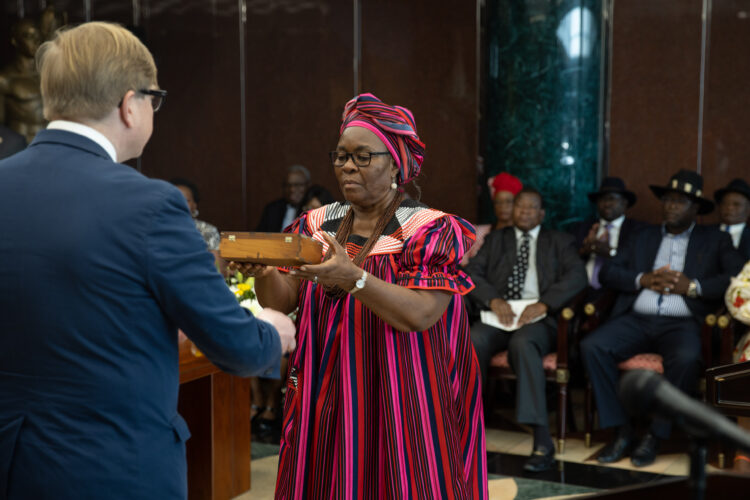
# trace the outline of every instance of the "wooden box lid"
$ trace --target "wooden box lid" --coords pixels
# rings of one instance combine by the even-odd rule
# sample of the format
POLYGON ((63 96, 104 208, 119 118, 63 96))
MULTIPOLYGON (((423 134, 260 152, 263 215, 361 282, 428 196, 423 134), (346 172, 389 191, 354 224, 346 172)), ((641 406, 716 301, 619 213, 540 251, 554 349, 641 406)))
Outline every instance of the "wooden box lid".
POLYGON ((220 256, 227 261, 246 262, 268 265, 298 267, 305 264, 318 264, 322 261, 323 253, 323 247, 321 243, 309 237, 297 234, 281 233, 241 232, 221 232, 220 251, 220 256))

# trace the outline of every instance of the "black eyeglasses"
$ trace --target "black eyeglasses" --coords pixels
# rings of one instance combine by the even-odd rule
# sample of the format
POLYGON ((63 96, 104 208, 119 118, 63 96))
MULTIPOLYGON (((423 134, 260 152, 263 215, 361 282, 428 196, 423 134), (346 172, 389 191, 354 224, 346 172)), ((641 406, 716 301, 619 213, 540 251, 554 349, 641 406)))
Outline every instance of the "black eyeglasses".
POLYGON ((167 92, 166 90, 161 90, 143 89, 138 91, 140 93, 146 95, 152 96, 152 103, 153 111, 155 112, 159 111, 159 110, 166 100, 167 92))
MULTIPOLYGON (((151 101, 154 113, 158 111, 164 103, 166 99, 167 94, 167 90, 162 90, 142 89, 137 92, 146 95, 153 96, 151 101)), ((124 99, 121 99, 116 107, 121 108, 124 99)))
POLYGON ((347 162, 350 157, 357 167, 366 167, 370 165, 373 156, 384 155, 390 155, 390 152, 362 152, 348 153, 340 151, 333 151, 329 153, 331 162, 334 167, 343 167, 347 162))

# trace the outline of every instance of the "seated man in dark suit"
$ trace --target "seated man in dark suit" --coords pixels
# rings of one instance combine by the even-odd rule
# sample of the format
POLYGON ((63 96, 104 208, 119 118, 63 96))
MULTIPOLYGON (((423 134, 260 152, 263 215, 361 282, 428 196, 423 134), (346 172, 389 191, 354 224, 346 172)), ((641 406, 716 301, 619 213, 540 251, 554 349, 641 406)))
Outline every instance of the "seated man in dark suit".
POLYGON ((525 465, 526 470, 535 472, 549 469, 554 463, 555 448, 549 433, 545 393, 546 383, 542 360, 544 356, 556 349, 556 328, 555 313, 567 302, 586 286, 587 281, 584 266, 577 254, 572 236, 561 232, 540 228, 544 215, 542 196, 538 191, 525 186, 514 199, 513 226, 489 233, 478 254, 465 267, 477 287, 469 295, 484 308, 495 312, 502 324, 510 325, 515 318, 507 301, 514 299, 538 299, 522 312, 519 319, 520 329, 510 333, 477 321, 472 327, 472 340, 482 371, 482 381, 486 380, 487 372, 492 355, 507 348, 510 363, 517 375, 517 422, 532 425, 534 432, 534 446, 532 455, 525 465), (545 314, 546 318, 538 322, 532 321, 545 314))
POLYGON ((308 169, 301 165, 292 165, 287 170, 287 175, 283 187, 284 197, 271 202, 264 207, 261 218, 256 230, 260 232, 281 232, 300 214, 301 204, 307 190, 310 186, 311 178, 308 169))
MULTIPOLYGON (((619 292, 608 321, 581 342, 581 355, 593 387, 601 428, 617 427, 616 438, 604 448, 598 457, 599 462, 606 463, 618 461, 630 451, 634 442, 634 435, 617 395, 618 363, 642 352, 654 352, 663 356, 664 376, 674 385, 687 393, 695 392, 702 362, 700 331, 704 316, 719 307, 730 278, 742 268, 743 260, 733 247, 728 235, 713 227, 695 225, 696 215, 710 213, 714 203, 702 197, 702 177, 694 171, 681 170, 671 178, 667 186, 649 186, 662 203, 663 224, 644 227, 635 233, 613 259, 603 267, 600 277, 603 285, 619 292)), ((670 425, 665 420, 654 420, 648 432, 631 454, 631 462, 638 467, 654 462, 660 440, 669 437, 670 425)))
POLYGON ((742 179, 738 178, 733 180, 725 187, 716 191, 714 195, 718 208, 720 221, 719 230, 728 232, 731 236, 734 247, 738 249, 746 261, 750 259, 750 229, 747 225, 747 220, 750 215, 750 185, 742 179))
POLYGON ((637 199, 635 193, 626 189, 625 183, 619 177, 607 177, 602 181, 599 191, 588 193, 589 200, 597 206, 598 219, 591 218, 580 223, 573 230, 579 254, 584 259, 590 286, 597 291, 601 289, 599 274, 604 263, 616 255, 618 247, 623 244, 634 231, 644 224, 626 217, 624 212, 634 205, 637 199))

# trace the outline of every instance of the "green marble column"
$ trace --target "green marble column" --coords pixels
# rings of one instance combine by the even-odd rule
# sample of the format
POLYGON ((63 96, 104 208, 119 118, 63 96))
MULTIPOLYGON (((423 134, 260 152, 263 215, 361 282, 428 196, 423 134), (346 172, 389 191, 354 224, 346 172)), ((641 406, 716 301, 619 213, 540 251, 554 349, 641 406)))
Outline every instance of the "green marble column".
MULTIPOLYGON (((600 102, 602 38, 601 34, 602 0, 488 0, 486 5, 487 25, 487 81, 485 134, 485 178, 505 170, 541 191, 545 199, 547 227, 563 228, 594 213, 585 194, 597 188, 599 167, 599 142, 601 123, 600 102)), ((485 221, 494 216, 487 196, 480 210, 485 221)))

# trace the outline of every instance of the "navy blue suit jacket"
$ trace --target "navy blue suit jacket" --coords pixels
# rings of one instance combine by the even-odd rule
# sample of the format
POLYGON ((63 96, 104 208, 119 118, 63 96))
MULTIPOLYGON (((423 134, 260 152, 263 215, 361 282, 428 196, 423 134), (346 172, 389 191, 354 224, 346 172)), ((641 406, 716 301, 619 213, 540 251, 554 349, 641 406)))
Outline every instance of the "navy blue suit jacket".
POLYGON ((185 440, 190 436, 186 424, 177 412, 178 383, 178 326, 219 367, 231 373, 245 376, 267 372, 279 362, 281 348, 277 332, 270 324, 256 320, 240 306, 219 275, 178 189, 165 182, 147 179, 132 168, 113 162, 101 147, 83 136, 60 130, 42 130, 26 150, 0 163, 0 421, 0 498, 152 499, 186 498, 185 440))
MULTIPOLYGON (((750 260, 750 223, 748 223, 743 230, 740 239, 739 244, 737 248, 740 253, 746 261, 750 260)), ((711 226, 720 229, 720 225, 711 226)))
POLYGON ((750 225, 746 225, 741 236, 740 242, 738 248, 738 250, 745 260, 750 260, 750 225))
MULTIPOLYGON (((696 225, 692 231, 688 244, 683 273, 691 280, 698 279, 703 296, 693 299, 685 297, 686 304, 697 320, 702 321, 704 316, 715 311, 720 306, 731 276, 736 275, 744 264, 743 258, 733 246, 729 234, 720 231, 715 227, 696 225)), ((625 243, 625 247, 618 248, 618 254, 604 265, 600 273, 600 279, 603 285, 619 292, 611 313, 612 318, 629 310, 640 292, 635 283, 638 274, 652 271, 654 262, 662 239, 662 225, 648 225, 635 232, 625 243)))

